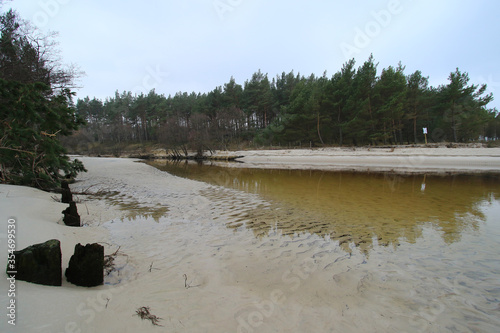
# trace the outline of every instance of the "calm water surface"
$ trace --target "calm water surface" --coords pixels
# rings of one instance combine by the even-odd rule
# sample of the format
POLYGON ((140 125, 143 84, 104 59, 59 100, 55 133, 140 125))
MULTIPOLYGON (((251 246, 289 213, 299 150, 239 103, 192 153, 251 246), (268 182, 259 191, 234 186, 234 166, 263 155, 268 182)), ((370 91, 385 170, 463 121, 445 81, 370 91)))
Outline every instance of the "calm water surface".
POLYGON ((411 243, 422 236, 422 226, 431 224, 436 232, 449 244, 459 241, 464 233, 475 233, 489 220, 488 229, 497 230, 500 224, 500 212, 497 208, 500 196, 500 175, 464 175, 444 176, 412 175, 405 176, 392 174, 295 170, 252 169, 217 166, 212 164, 176 163, 165 161, 154 161, 151 165, 175 175, 258 194, 274 203, 273 209, 253 212, 250 216, 236 217, 233 226, 245 225, 255 231, 256 235, 264 236, 275 227, 285 235, 309 232, 337 240, 348 250, 351 243, 367 252, 376 241, 379 245, 397 245, 401 238, 411 243))

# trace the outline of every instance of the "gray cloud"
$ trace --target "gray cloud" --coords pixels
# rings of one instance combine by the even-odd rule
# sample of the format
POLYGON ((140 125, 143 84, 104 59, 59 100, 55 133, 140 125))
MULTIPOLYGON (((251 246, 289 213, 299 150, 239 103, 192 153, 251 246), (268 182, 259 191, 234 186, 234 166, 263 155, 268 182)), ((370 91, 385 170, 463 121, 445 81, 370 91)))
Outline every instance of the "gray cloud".
MULTIPOLYGON (((102 98, 113 95, 115 90, 134 90, 147 80, 148 68, 159 68, 168 75, 155 83, 154 87, 158 93, 173 94, 178 91, 207 92, 224 83, 232 76, 241 84, 259 69, 271 76, 292 70, 308 76, 312 73, 320 75, 326 70, 332 76, 350 56, 355 57, 359 66, 372 52, 380 65, 379 69, 402 62, 409 73, 418 69, 429 76, 433 85, 444 84, 449 73, 457 67, 468 72, 475 81, 484 78, 495 85, 500 79, 500 66, 497 60, 500 47, 496 34, 500 29, 500 24, 495 16, 500 8, 500 3, 493 1, 432 1, 428 0, 326 1, 201 0, 183 1, 100 1, 52 0, 26 1, 16 0, 7 4, 18 10, 24 18, 42 23, 41 28, 60 32, 59 40, 65 62, 78 64, 88 75, 82 80, 84 88, 77 92, 79 97, 88 96, 102 98), (351 52, 345 52, 345 45, 352 46, 351 52)), ((494 102, 490 106, 500 105, 494 102)))

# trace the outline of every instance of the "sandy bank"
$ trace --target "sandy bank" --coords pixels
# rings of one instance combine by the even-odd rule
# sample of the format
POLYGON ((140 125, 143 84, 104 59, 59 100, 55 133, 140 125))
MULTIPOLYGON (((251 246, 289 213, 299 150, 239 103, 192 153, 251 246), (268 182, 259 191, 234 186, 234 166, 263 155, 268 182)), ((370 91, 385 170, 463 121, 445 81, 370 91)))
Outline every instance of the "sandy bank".
MULTIPOLYGON (((378 246, 376 239, 368 254, 351 244, 340 245, 326 236, 304 233, 285 235, 274 226, 272 205, 258 196, 176 177, 141 163, 126 159, 81 158, 90 172, 79 176, 77 183, 71 185, 74 192, 86 191, 93 196, 80 196, 79 211, 87 227, 76 229, 61 225, 63 205, 54 201, 50 194, 22 187, 0 186, 0 217, 4 228, 8 217, 16 217, 18 248, 53 238, 59 238, 63 245, 63 266, 65 268, 76 242, 106 242, 106 255, 119 248, 122 255, 115 271, 105 278, 105 285, 97 288, 78 288, 64 281, 63 287, 46 287, 17 281, 18 325, 14 331, 4 319, 0 320, 0 332, 327 332, 352 332, 491 331, 500 325, 495 306, 477 290, 495 290, 493 279, 477 280, 472 274, 477 271, 490 274, 476 264, 496 261, 498 244, 491 241, 487 232, 477 231, 476 242, 493 251, 480 251, 481 256, 466 244, 449 247, 431 225, 420 225, 422 237, 409 243, 403 239, 389 246, 378 246), (135 316, 135 310, 148 305, 164 327, 157 327, 135 316), (266 226, 264 234, 244 227, 249 222, 266 226), (439 248, 438 254, 429 255, 428 248, 439 248)), ((0 303, 7 304, 7 281, 0 278, 0 303)), ((268 158, 264 152, 254 152, 254 158, 268 158)), ((1 247, 5 253, 6 239, 3 233, 1 247)), ((1 255, 0 267, 5 267, 6 257, 1 255)))
MULTIPOLYGON (((4 273, 7 262, 7 221, 12 217, 15 221, 16 248, 19 250, 31 245, 44 242, 51 239, 59 239, 61 243, 63 275, 66 267, 77 243, 108 242, 107 231, 103 228, 72 228, 64 225, 61 212, 68 206, 56 201, 60 196, 31 188, 18 186, 0 185, 0 218, 2 229, 0 236, 0 247, 2 251, 0 258, 0 269, 4 273)), ((0 321, 0 332, 71 332, 72 323, 82 321, 76 312, 79 305, 88 297, 95 297, 102 288, 86 289, 79 288, 67 282, 63 276, 63 285, 59 287, 42 286, 22 281, 16 281, 16 327, 12 326, 7 323, 5 306, 0 321)), ((3 276, 0 280, 0 304, 7 305, 10 299, 7 294, 8 286, 7 281, 3 276)), ((88 222, 94 218, 87 212, 84 204, 80 204, 79 208, 83 223, 88 222)))
POLYGON ((439 173, 451 172, 456 173, 500 172, 500 148, 451 148, 441 147, 439 148, 331 148, 281 150, 259 150, 228 152, 218 152, 219 155, 245 156, 237 160, 244 162, 241 167, 288 169, 352 170, 357 171, 390 171, 398 173, 420 173, 424 172, 439 173))

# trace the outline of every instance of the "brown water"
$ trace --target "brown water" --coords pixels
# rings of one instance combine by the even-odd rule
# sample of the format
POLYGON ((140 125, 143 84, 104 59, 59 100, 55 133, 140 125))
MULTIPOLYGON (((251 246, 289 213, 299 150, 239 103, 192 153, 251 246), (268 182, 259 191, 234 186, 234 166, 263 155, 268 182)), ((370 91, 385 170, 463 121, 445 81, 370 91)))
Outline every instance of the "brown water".
POLYGON ((443 176, 412 175, 404 176, 392 174, 294 170, 249 169, 217 166, 212 164, 176 163, 165 161, 154 161, 151 165, 175 175, 257 194, 272 202, 272 209, 255 210, 242 216, 235 214, 235 220, 227 226, 237 228, 243 225, 254 230, 256 236, 265 237, 271 230, 278 229, 285 235, 311 233, 337 240, 345 250, 350 251, 349 245, 353 244, 367 254, 375 242, 383 246, 397 246, 402 238, 411 244, 422 235, 422 226, 430 224, 448 245, 459 241, 464 232, 473 233, 487 220, 483 206, 498 202, 500 195, 500 176, 465 175, 443 176))

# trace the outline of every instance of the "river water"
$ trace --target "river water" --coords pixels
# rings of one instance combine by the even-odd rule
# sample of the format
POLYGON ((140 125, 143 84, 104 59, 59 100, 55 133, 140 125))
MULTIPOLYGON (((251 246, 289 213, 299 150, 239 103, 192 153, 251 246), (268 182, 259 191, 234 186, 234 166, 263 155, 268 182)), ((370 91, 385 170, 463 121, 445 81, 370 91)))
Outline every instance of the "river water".
MULTIPOLYGON (((398 313, 393 309, 401 306, 401 315, 409 322, 407 331, 451 332, 493 332, 500 326, 500 177, 496 175, 459 175, 447 176, 425 175, 398 175, 385 173, 328 172, 324 171, 247 169, 243 167, 229 167, 212 164, 176 163, 165 161, 156 161, 147 163, 171 174, 258 195, 270 203, 263 208, 234 214, 234 218, 226 226, 235 230, 251 230, 258 240, 277 238, 293 240, 319 238, 327 249, 330 245, 339 248, 346 256, 339 255, 334 262, 325 265, 322 269, 327 270, 336 265, 331 280, 341 286, 335 293, 338 297, 348 297, 349 287, 356 290, 356 300, 365 307, 367 303, 374 302, 373 313, 390 302, 393 315, 398 313), (357 264, 338 265, 346 258, 358 258, 357 264), (348 287, 351 280, 355 280, 354 267, 361 272, 355 286, 348 287)), ((315 252, 313 258, 318 260, 329 253, 315 252)), ((340 311, 343 318, 349 307, 340 311)), ((397 318, 384 318, 390 322, 397 318)), ((315 301, 318 308, 323 304, 315 301)))
POLYGON ((285 235, 292 235, 298 233, 312 233, 322 236, 327 236, 346 245, 352 244, 367 249, 372 246, 374 239, 380 245, 398 244, 399 240, 403 238, 408 242, 413 242, 422 235, 422 225, 431 225, 447 244, 459 241, 464 233, 477 233, 480 228, 496 228, 500 223, 500 212, 496 210, 500 197, 500 176, 490 175, 464 175, 444 176, 410 175, 406 176, 383 173, 336 172, 312 170, 292 170, 252 169, 217 166, 212 164, 180 163, 157 161, 153 165, 174 175, 257 194, 274 203, 274 218, 267 220, 263 218, 256 218, 260 223, 252 223, 252 217, 235 219, 235 223, 245 221, 248 228, 253 228, 260 236, 276 226, 285 235))

